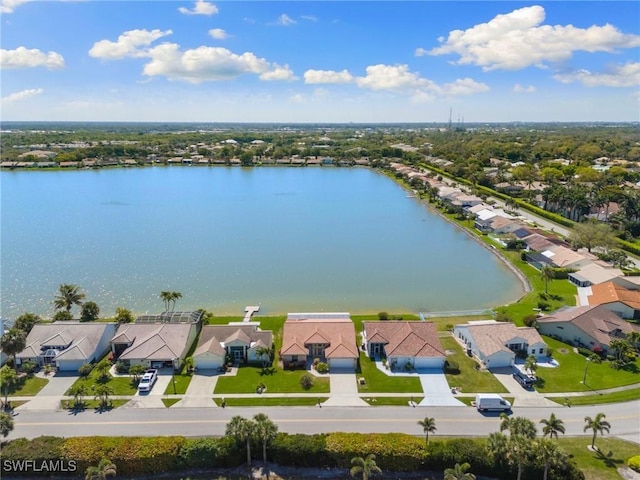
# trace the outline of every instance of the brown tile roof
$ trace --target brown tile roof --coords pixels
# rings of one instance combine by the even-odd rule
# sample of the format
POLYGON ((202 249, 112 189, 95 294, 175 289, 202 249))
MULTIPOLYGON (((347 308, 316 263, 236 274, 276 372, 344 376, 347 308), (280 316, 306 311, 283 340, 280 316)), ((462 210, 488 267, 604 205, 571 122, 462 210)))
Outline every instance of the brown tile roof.
POLYGON ((134 339, 133 344, 129 347, 121 354, 120 359, 127 360, 147 359, 150 360, 172 360, 181 356, 187 346, 187 342, 191 328, 195 328, 194 324, 183 323, 169 324, 125 324, 120 327, 121 331, 112 339, 112 343, 119 341, 125 336, 134 339))
POLYGON ((512 352, 506 345, 516 338, 521 338, 529 345, 534 345, 539 343, 546 344, 535 328, 529 327, 516 327, 513 323, 507 322, 476 323, 472 323, 465 325, 468 331, 473 338, 479 349, 485 356, 489 356, 500 351, 512 352))
POLYGON ((228 324, 230 325, 207 325, 202 327, 197 347, 194 352, 194 356, 206 352, 215 353, 223 356, 225 351, 221 344, 231 342, 237 339, 249 344, 251 347, 257 345, 264 346, 270 349, 273 339, 273 335, 271 331, 264 331, 260 330, 254 325, 228 324))
POLYGON ((594 306, 614 302, 620 302, 625 304, 634 309, 640 309, 640 291, 636 290, 630 290, 618 285, 611 281, 591 286, 592 293, 593 294, 587 297, 590 306, 594 306))
POLYGON ((582 306, 578 307, 568 307, 557 311, 547 316, 542 317, 537 320, 539 324, 558 322, 570 322, 603 345, 608 345, 612 339, 619 338, 619 333, 628 334, 634 331, 640 331, 640 327, 633 325, 629 322, 624 320, 603 306, 582 306))
POLYGON ((522 239, 525 243, 531 250, 538 251, 542 251, 546 250, 555 246, 549 239, 542 235, 535 233, 522 239))
POLYGON ((284 323, 282 354, 289 355, 308 355, 307 345, 311 343, 329 343, 329 347, 325 351, 326 358, 358 358, 358 350, 356 344, 356 337, 354 325, 350 318, 316 318, 289 319, 284 323))
POLYGON ((435 326, 432 322, 404 321, 376 321, 372 322, 364 322, 363 327, 364 327, 365 335, 369 342, 375 342, 386 343, 385 347, 385 351, 388 356, 444 356, 445 352, 439 340, 438 334, 435 326))

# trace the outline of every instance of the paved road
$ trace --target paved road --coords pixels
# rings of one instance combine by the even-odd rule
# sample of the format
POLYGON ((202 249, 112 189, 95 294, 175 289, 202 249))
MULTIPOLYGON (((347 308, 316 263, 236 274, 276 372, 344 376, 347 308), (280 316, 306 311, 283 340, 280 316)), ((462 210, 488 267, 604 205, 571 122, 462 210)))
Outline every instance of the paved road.
MULTIPOLYGON (((15 428, 7 439, 22 437, 32 438, 43 435, 68 436, 111 435, 133 436, 138 435, 173 435, 194 436, 223 435, 227 422, 235 415, 249 417, 261 412, 267 414, 279 427, 281 431, 289 433, 316 433, 340 431, 371 433, 401 432, 418 435, 423 434, 416 422, 428 415, 436 419, 438 430, 436 434, 450 436, 486 436, 490 433, 498 430, 500 419, 497 413, 481 414, 473 408, 453 407, 295 407, 283 408, 227 407, 226 409, 200 408, 168 409, 164 408, 118 409, 100 414, 90 410, 75 415, 65 411, 21 411, 14 416, 15 428)), ((515 407, 513 415, 529 417, 537 424, 540 419, 549 417, 552 412, 564 421, 567 435, 591 435, 583 431, 585 415, 593 416, 603 411, 611 425, 611 434, 640 444, 640 401, 624 403, 584 407, 515 407)))

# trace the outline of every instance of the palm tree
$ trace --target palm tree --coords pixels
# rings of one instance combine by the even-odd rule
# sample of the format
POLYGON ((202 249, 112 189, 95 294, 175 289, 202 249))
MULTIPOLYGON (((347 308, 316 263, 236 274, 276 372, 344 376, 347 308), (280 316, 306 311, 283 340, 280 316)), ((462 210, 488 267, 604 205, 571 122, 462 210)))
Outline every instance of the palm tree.
POLYGON ((172 299, 172 292, 167 291, 163 291, 160 293, 160 297, 163 301, 164 307, 164 311, 168 312, 169 310, 169 306, 172 299))
POLYGON ((566 463, 564 456, 557 443, 545 438, 535 441, 535 449, 536 458, 544 464, 543 480, 547 480, 549 468, 554 464, 561 464, 566 463))
POLYGON ((14 328, 12 328, 4 333, 0 339, 0 346, 4 354, 8 356, 12 363, 15 363, 15 355, 25 349, 26 345, 26 334, 21 330, 14 328))
POLYGON ((10 388, 14 385, 17 379, 17 375, 16 371, 7 365, 5 365, 0 368, 0 387, 4 393, 4 403, 5 409, 8 404, 8 396, 10 388))
POLYGON ((268 442, 274 439, 279 431, 277 425, 273 422, 263 413, 260 413, 254 416, 253 421, 256 429, 254 430, 256 438, 262 442, 263 454, 263 461, 266 465, 267 457, 267 446, 268 442))
POLYGON ((510 436, 520 435, 529 439, 534 439, 536 436, 536 427, 532 420, 524 417, 510 417, 504 412, 499 415, 502 421, 500 425, 500 431, 509 430, 510 436))
POLYGON ((270 361, 271 361, 271 349, 265 346, 261 346, 256 349, 256 356, 261 359, 262 363, 262 368, 265 369, 270 361))
POLYGON ((430 417, 425 417, 424 419, 417 422, 417 424, 423 427, 423 431, 425 434, 425 441, 428 445, 429 438, 429 434, 437 431, 435 419, 430 417))
POLYGON ((233 416, 226 427, 225 435, 234 437, 238 443, 242 442, 246 442, 247 460, 247 465, 251 467, 251 439, 254 433, 254 424, 252 421, 240 416, 233 416))
POLYGON ((461 464, 456 463, 453 468, 447 468, 444 472, 444 480, 475 480, 476 476, 468 471, 471 467, 469 463, 466 462, 461 464))
POLYGON ((14 428, 14 424, 12 415, 8 413, 4 412, 0 412, 0 434, 3 437, 7 437, 14 428))
POLYGON ((80 292, 80 287, 72 284, 62 284, 59 288, 59 294, 54 299, 54 305, 56 310, 64 310, 69 313, 74 305, 81 305, 82 301, 85 297, 84 293, 80 292))
POLYGON ((107 477, 115 477, 116 473, 116 465, 109 460, 105 458, 99 462, 98 466, 91 466, 87 468, 85 476, 85 480, 106 480, 107 477))
POLYGON ((626 335, 626 339, 635 347, 633 348, 639 349, 640 347, 640 332, 636 331, 632 331, 632 332, 626 335))
POLYGON ((630 342, 626 339, 617 339, 610 342, 608 349, 609 352, 614 352, 616 360, 619 364, 623 364, 627 363, 633 352, 633 347, 630 342))
POLYGON ((524 370, 530 374, 533 375, 537 369, 537 360, 535 356, 534 355, 530 355, 526 358, 524 366, 524 370))
POLYGON ((584 420, 586 424, 584 428, 584 433, 588 430, 592 430, 593 434, 591 446, 592 449, 596 449, 595 444, 596 437, 598 433, 604 436, 604 432, 609 433, 611 427, 610 423, 605 420, 606 416, 604 413, 598 413, 593 419, 587 415, 584 420))
POLYGON ((556 417, 554 413, 551 413, 549 419, 542 419, 539 423, 543 424, 544 426, 542 430, 543 432, 543 437, 549 436, 552 440, 554 437, 557 439, 559 433, 565 434, 565 428, 562 420, 556 417))
POLYGON ((377 473, 382 473, 382 470, 377 465, 375 461, 375 454, 370 454, 365 458, 359 457, 355 457, 351 459, 352 466, 350 470, 350 474, 353 479, 359 474, 363 475, 362 476, 362 480, 368 480, 369 478, 377 473))
POLYGON ((105 383, 101 383, 94 385, 94 395, 95 393, 94 399, 99 399, 100 403, 98 408, 102 410, 107 408, 110 403, 109 396, 114 394, 113 388, 109 385, 105 383))
POLYGON ((94 368, 94 369, 99 376, 99 379, 103 379, 108 377, 110 368, 111 368, 111 362, 107 359, 109 358, 105 358, 99 362, 94 368))
POLYGON ((77 383, 69 389, 68 394, 74 397, 74 408, 80 407, 83 403, 83 397, 88 394, 88 389, 86 385, 82 383, 77 383))
POLYGON ((170 295, 170 302, 172 302, 172 307, 171 311, 173 312, 175 309, 176 301, 181 298, 182 298, 182 294, 179 292, 171 292, 170 295))
POLYGON ((545 264, 541 267, 540 274, 543 280, 544 280, 545 288, 545 293, 548 293, 548 282, 553 279, 555 278, 555 272, 551 266, 545 264))

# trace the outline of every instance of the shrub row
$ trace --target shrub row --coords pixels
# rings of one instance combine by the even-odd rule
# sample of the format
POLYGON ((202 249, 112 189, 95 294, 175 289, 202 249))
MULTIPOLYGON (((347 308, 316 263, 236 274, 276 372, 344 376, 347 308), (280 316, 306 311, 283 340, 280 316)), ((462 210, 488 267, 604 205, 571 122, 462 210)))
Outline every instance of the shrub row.
MULTIPOLYGON (((469 439, 431 440, 427 446, 423 438, 401 433, 378 434, 338 433, 308 435, 279 433, 267 450, 269 459, 281 465, 312 468, 325 467, 350 468, 352 458, 375 454, 378 465, 385 471, 442 471, 458 463, 468 462, 475 474, 507 479, 515 478, 514 468, 493 459, 486 451, 486 439, 469 439)), ((2 460, 75 460, 78 469, 74 476, 83 475, 88 466, 97 465, 102 458, 107 458, 116 464, 118 475, 148 475, 196 469, 235 467, 242 464, 246 454, 243 445, 238 445, 229 437, 188 438, 182 437, 82 437, 76 438, 41 437, 31 440, 17 439, 3 445, 2 460)), ((583 476, 573 462, 567 461, 550 472, 549 480, 584 480, 583 476)), ((532 452, 527 460, 523 480, 541 478, 541 469, 532 452)), ((252 448, 252 455, 256 460, 262 456, 260 445, 256 443, 252 448)), ((5 473, 2 461, 2 475, 20 476, 14 471, 5 473)), ((23 476, 34 477, 34 472, 24 472, 23 476)), ((49 476, 51 472, 41 471, 40 476, 49 476)))

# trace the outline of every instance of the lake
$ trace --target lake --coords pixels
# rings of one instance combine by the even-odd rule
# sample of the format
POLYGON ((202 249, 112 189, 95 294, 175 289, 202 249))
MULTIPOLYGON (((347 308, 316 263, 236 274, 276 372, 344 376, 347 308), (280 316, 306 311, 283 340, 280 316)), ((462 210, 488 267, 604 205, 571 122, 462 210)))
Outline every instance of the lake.
POLYGON ((182 292, 183 298, 177 302, 177 310, 204 308, 212 313, 242 315, 245 305, 260 305, 260 315, 301 311, 344 311, 355 313, 440 311, 484 308, 503 304, 518 298, 524 289, 514 274, 492 254, 454 226, 441 218, 389 178, 365 168, 289 167, 176 167, 36 172, 1 172, 1 315, 10 319, 27 311, 50 317, 53 313, 52 301, 60 284, 71 283, 81 286, 87 297, 99 304, 102 316, 111 316, 119 305, 138 313, 162 311, 161 290, 182 292))

